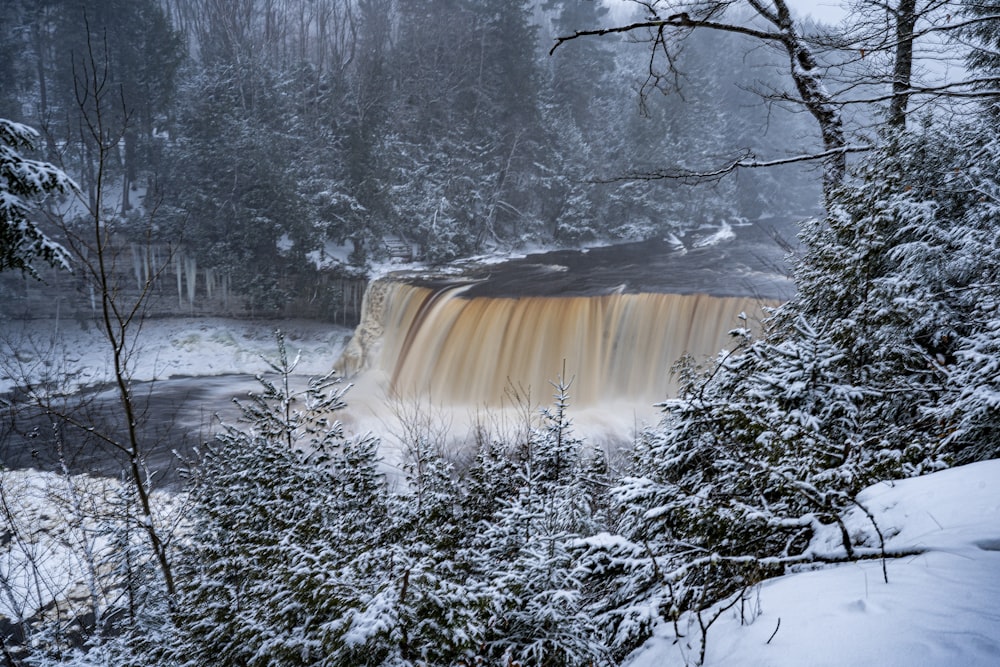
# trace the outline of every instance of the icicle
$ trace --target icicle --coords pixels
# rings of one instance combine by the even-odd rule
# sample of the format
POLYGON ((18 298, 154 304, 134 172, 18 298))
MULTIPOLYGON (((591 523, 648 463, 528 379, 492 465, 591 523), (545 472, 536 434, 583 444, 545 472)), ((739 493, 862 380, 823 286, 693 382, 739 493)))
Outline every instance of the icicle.
POLYGON ((142 257, 140 257, 139 250, 135 243, 131 243, 130 246, 133 264, 134 273, 137 283, 137 287, 141 292, 143 284, 142 257))
POLYGON ((186 259, 186 267, 187 291, 189 304, 194 307, 197 268, 196 259, 192 257, 186 259))
POLYGON ((177 285, 178 303, 179 307, 183 307, 183 294, 182 275, 180 250, 175 251, 174 260, 177 285))

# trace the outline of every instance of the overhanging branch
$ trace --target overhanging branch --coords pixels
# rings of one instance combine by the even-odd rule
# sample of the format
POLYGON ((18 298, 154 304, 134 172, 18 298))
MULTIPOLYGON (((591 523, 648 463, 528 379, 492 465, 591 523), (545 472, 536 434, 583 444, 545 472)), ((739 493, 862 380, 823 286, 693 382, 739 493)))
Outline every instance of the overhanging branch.
POLYGON ((663 169, 646 172, 629 172, 620 176, 604 179, 595 179, 596 183, 610 183, 631 180, 677 180, 691 182, 705 182, 719 179, 740 169, 766 168, 798 163, 808 162, 855 153, 867 152, 874 147, 867 145, 853 145, 816 153, 810 153, 769 160, 759 160, 750 152, 716 169, 707 171, 697 171, 674 168, 663 169))
POLYGON ((680 13, 665 18, 633 23, 626 25, 598 29, 577 31, 570 35, 558 37, 549 52, 551 56, 563 43, 587 36, 597 36, 627 33, 645 29, 654 29, 661 32, 664 28, 691 29, 702 28, 719 31, 740 34, 767 41, 780 41, 782 37, 780 34, 756 29, 745 26, 700 19, 693 19, 686 13, 680 13))

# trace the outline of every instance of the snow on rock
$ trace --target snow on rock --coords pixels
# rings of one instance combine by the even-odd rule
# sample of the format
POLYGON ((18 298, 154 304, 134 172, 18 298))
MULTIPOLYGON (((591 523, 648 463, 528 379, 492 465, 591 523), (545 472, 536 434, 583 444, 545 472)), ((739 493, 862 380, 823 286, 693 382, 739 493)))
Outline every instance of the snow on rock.
MULTIPOLYGON (((65 615, 91 610, 93 605, 108 607, 117 593, 117 576, 106 564, 122 545, 111 540, 113 530, 119 538, 128 531, 135 532, 121 523, 122 502, 131 495, 118 480, 82 475, 68 475, 30 470, 0 470, 0 492, 3 510, 0 514, 0 617, 15 620, 31 618, 44 608, 54 614, 52 602, 59 601, 65 615)), ((182 496, 154 490, 157 527, 165 535, 165 526, 177 525, 185 508, 182 496)))
MULTIPOLYGON (((859 495, 859 501, 874 515, 890 549, 921 549, 923 553, 887 561, 888 584, 884 583, 881 560, 869 560, 784 576, 765 582, 744 608, 742 625, 738 607, 724 613, 708 631, 705 666, 784 667, 863 665, 896 666, 1000 666, 1000 459, 942 471, 923 477, 874 485, 859 495)), ((665 623, 625 664, 629 667, 663 667, 698 664, 700 645, 696 623, 681 625, 682 639, 675 642, 674 627, 665 623)), ((859 509, 847 512, 844 519, 853 534, 871 533, 871 520, 859 509)), ((817 551, 830 551, 838 537, 821 533, 813 544, 817 551)))
POLYGON ((695 241, 692 245, 693 248, 702 248, 721 244, 735 239, 736 235, 731 226, 727 222, 723 221, 718 229, 712 233, 695 241))

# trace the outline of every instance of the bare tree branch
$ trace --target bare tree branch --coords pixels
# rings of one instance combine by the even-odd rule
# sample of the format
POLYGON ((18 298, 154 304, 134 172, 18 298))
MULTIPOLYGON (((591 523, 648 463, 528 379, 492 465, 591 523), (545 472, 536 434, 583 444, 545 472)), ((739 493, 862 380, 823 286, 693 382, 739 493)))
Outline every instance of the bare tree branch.
POLYGON ((668 168, 643 172, 637 171, 606 179, 594 179, 595 183, 609 183, 630 180, 640 180, 644 181, 669 179, 690 182, 703 182, 715 180, 741 169, 766 168, 785 165, 826 160, 833 157, 854 153, 864 153, 874 148, 868 145, 851 145, 832 150, 815 153, 808 153, 770 160, 759 160, 751 152, 744 152, 742 156, 716 169, 704 171, 687 170, 678 168, 668 168))
MULTIPOLYGON (((839 105, 833 103, 835 98, 825 85, 824 76, 825 69, 820 63, 809 41, 797 26, 786 0, 772 0, 768 3, 758 0, 747 0, 747 4, 755 16, 773 26, 770 30, 756 27, 752 15, 729 22, 719 19, 733 3, 721 0, 704 3, 679 3, 679 8, 690 8, 691 12, 681 11, 665 17, 656 17, 656 9, 652 3, 642 3, 654 15, 651 19, 617 27, 578 31, 571 35, 558 37, 550 53, 563 43, 583 36, 617 34, 646 30, 654 30, 652 37, 654 48, 669 51, 665 32, 704 30, 742 35, 781 48, 789 57, 789 74, 803 106, 816 120, 823 144, 824 192, 829 197, 846 172, 846 135, 839 105), (696 11, 700 16, 691 16, 696 11)), ((753 162, 744 159, 722 169, 709 172, 708 178, 739 168, 740 164, 753 162)))
POLYGON ((679 13, 663 19, 639 22, 621 26, 598 29, 577 31, 572 35, 557 37, 549 53, 551 55, 564 43, 581 37, 628 33, 646 29, 654 29, 659 32, 666 28, 691 29, 702 28, 731 33, 741 34, 763 40, 778 42, 783 37, 778 33, 764 31, 736 24, 722 23, 714 21, 691 19, 688 13, 679 13))

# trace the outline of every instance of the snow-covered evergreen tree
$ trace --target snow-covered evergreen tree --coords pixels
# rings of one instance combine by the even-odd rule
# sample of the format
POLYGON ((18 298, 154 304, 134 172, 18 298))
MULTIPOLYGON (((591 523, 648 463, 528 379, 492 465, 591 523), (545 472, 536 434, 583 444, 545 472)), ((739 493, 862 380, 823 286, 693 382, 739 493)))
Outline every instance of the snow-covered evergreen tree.
POLYGON ((326 379, 313 382, 303 396, 294 394, 287 381, 295 363, 287 358, 282 342, 278 362, 271 368, 279 377, 278 384, 262 379, 264 391, 243 407, 247 424, 229 427, 204 454, 191 485, 193 531, 182 558, 176 637, 171 648, 175 663, 196 665, 265 665, 358 664, 368 652, 369 625, 386 565, 380 558, 388 512, 386 487, 377 463, 377 442, 370 437, 346 438, 331 412, 341 407, 344 390, 326 379))
POLYGON ((543 413, 542 427, 532 431, 526 443, 516 453, 518 458, 512 495, 503 502, 485 533, 486 548, 484 569, 488 575, 493 617, 485 644, 487 656, 501 664, 578 665, 602 660, 605 654, 584 604, 583 585, 571 547, 577 538, 597 530, 593 509, 595 488, 586 474, 591 471, 580 440, 573 435, 568 413, 569 382, 561 380, 556 386, 555 405, 543 413))
POLYGON ((0 270, 17 269, 32 275, 37 275, 33 262, 40 260, 52 265, 69 268, 69 255, 63 247, 49 238, 31 217, 32 207, 52 193, 69 193, 77 190, 75 183, 61 170, 51 164, 25 157, 22 153, 32 150, 38 137, 36 130, 0 117, 0 270))
POLYGON ((941 130, 930 137, 932 150, 945 156, 937 170, 940 180, 933 191, 939 202, 937 224, 930 229, 918 249, 922 256, 936 250, 938 271, 942 282, 937 297, 947 303, 951 317, 949 328, 943 332, 934 348, 928 350, 944 379, 944 392, 927 412, 943 433, 944 453, 958 464, 1000 456, 1000 387, 997 358, 1000 353, 1000 301, 997 290, 1000 280, 1000 248, 996 240, 996 231, 1000 218, 1000 136, 987 114, 985 118, 969 125, 941 130))
MULTIPOLYGON (((614 530, 582 540, 592 606, 608 642, 623 653, 641 642, 658 622, 674 621, 730 597, 791 564, 830 556, 807 551, 810 536, 823 524, 838 525, 838 516, 869 483, 927 472, 951 459, 968 460, 996 454, 996 391, 994 355, 997 324, 995 223, 996 181, 987 125, 920 130, 888 136, 848 183, 837 189, 827 218, 808 225, 802 237, 807 250, 796 271, 798 294, 772 315, 761 339, 737 330, 740 345, 703 372, 686 371, 686 386, 679 402, 667 405, 667 418, 639 441, 630 473, 614 491, 614 530)), ((861 554, 878 540, 842 531, 842 555, 861 554)))
POLYGON ((466 547, 472 534, 462 514, 460 485, 451 466, 442 455, 437 444, 421 434, 408 444, 409 452, 404 468, 406 473, 406 490, 397 496, 393 519, 392 574, 387 591, 391 597, 393 624, 387 638, 391 640, 395 664, 440 665, 471 663, 485 635, 487 599, 481 577, 466 547))

